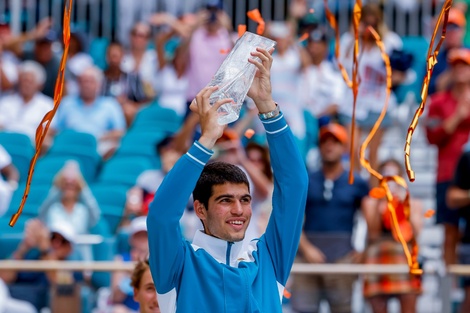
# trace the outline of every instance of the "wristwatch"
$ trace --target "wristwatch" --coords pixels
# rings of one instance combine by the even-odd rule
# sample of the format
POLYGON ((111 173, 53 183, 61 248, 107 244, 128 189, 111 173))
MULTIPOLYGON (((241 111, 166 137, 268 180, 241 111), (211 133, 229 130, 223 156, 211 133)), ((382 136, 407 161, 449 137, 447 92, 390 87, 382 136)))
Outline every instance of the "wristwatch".
POLYGON ((259 113, 258 115, 260 119, 265 120, 273 118, 279 115, 280 114, 280 110, 278 105, 275 101, 276 108, 274 110, 264 113, 259 113))

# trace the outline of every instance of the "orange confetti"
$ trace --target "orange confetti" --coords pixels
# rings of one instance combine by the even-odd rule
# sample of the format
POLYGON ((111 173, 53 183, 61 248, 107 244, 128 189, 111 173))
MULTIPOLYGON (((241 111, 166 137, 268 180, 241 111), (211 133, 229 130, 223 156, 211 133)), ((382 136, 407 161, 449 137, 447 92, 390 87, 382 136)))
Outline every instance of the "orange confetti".
POLYGON ((258 23, 257 32, 258 35, 263 35, 265 28, 265 22, 261 15, 260 11, 258 9, 254 9, 252 10, 247 12, 247 14, 248 18, 249 18, 257 23, 258 23))
POLYGON ((452 0, 446 0, 441 10, 432 35, 427 56, 427 72, 422 85, 421 94, 421 103, 416 111, 408 129, 404 150, 405 154, 405 165, 408 178, 412 183, 415 179, 415 174, 411 167, 410 158, 412 136, 419 122, 419 117, 423 114, 425 107, 425 103, 427 98, 430 79, 435 65, 437 62, 437 57, 446 34, 447 23, 448 19, 449 11, 452 5, 452 0), (441 33, 441 37, 434 51, 432 51, 435 39, 443 17, 444 17, 442 29, 441 33))
POLYGON ((298 41, 301 42, 306 41, 304 40, 308 39, 309 34, 308 33, 304 33, 299 39, 298 41))
POLYGON ((41 148, 53 118, 60 104, 62 98, 65 76, 65 69, 69 47, 70 41, 70 23, 72 6, 73 0, 70 0, 65 3, 63 21, 63 35, 64 49, 61 60, 60 67, 56 81, 54 93, 54 106, 52 110, 45 114, 36 131, 35 141, 36 145, 35 149, 35 153, 30 163, 25 190, 19 207, 16 213, 12 215, 9 224, 12 228, 15 225, 22 212, 24 206, 29 193, 32 177, 37 159, 41 150, 41 148))
POLYGON ((255 133, 256 132, 252 129, 247 129, 244 134, 245 137, 249 139, 251 139, 255 133))
POLYGON ((230 51, 230 49, 220 49, 219 53, 220 51, 220 54, 228 54, 230 51))
POLYGON ((239 26, 238 24, 238 36, 239 38, 246 32, 247 28, 248 27, 244 24, 240 24, 239 26))
POLYGON ((291 292, 290 292, 286 289, 284 289, 283 295, 286 299, 290 299, 291 297, 291 292))
POLYGON ((376 187, 372 189, 371 189, 369 193, 369 195, 371 198, 380 199, 385 197, 386 195, 386 190, 384 188, 380 187, 376 187))
POLYGON ((431 218, 435 213, 435 211, 431 209, 427 210, 424 214, 424 217, 427 218, 431 218))

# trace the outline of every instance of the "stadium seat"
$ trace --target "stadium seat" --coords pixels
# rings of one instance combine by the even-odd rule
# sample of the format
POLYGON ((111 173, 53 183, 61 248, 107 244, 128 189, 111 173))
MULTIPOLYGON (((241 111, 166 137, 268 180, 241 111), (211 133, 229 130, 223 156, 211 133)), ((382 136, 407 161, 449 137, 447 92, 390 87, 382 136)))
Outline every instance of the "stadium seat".
POLYGON ((102 69, 103 71, 106 67, 106 51, 109 44, 109 40, 105 38, 94 38, 91 42, 89 48, 89 53, 93 60, 95 65, 102 69))
POLYGON ((142 131, 148 132, 151 131, 161 132, 169 134, 173 134, 181 127, 182 123, 182 119, 174 110, 167 108, 160 107, 156 101, 150 105, 140 110, 137 114, 131 126, 130 127, 129 132, 142 131))
POLYGON ((421 89, 426 67, 426 57, 429 46, 429 42, 426 38, 419 36, 406 36, 402 37, 403 45, 403 51, 413 54, 413 62, 411 67, 412 75, 416 77, 409 82, 406 82, 398 87, 395 91, 398 103, 402 103, 408 99, 406 98, 411 96, 412 101, 419 103, 421 100, 421 89))
MULTIPOLYGON (((115 237, 104 237, 101 243, 93 246, 93 253, 95 261, 110 261, 114 260, 115 254, 115 237)), ((104 287, 109 287, 111 284, 111 272, 93 272, 91 278, 91 282, 93 287, 97 289, 104 287)))
POLYGON ((35 151, 33 146, 29 137, 23 134, 18 133, 0 132, 0 143, 10 155, 12 159, 12 162, 18 170, 20 175, 20 182, 26 181, 30 163, 35 151))
POLYGON ((131 132, 126 134, 122 139, 119 147, 114 156, 114 158, 127 157, 139 156, 148 158, 151 161, 155 168, 160 168, 160 160, 156 150, 156 145, 168 135, 167 133, 163 132, 153 131, 155 132, 145 131, 147 132, 141 131, 143 132, 131 132))
POLYGON ((96 170, 90 167, 85 167, 80 159, 76 157, 70 156, 47 156, 40 158, 37 162, 32 180, 33 184, 51 184, 55 176, 62 168, 66 162, 70 160, 74 160, 78 162, 83 176, 87 182, 92 181, 96 170))
MULTIPOLYGON (((10 258, 13 252, 16 250, 20 243, 23 237, 23 233, 10 233, 6 232, 6 233, 2 232, 1 234, 0 232, 0 260, 10 258)), ((0 221, 4 221, 1 218, 0 221)))
POLYGON ((102 205, 116 206, 124 208, 126 201, 127 193, 128 189, 126 186, 118 185, 114 185, 106 183, 107 184, 95 184, 89 187, 101 208, 102 205))
POLYGON ((154 168, 152 162, 145 157, 123 157, 115 158, 113 157, 103 165, 102 171, 100 173, 97 179, 97 182, 102 183, 120 184, 129 188, 135 185, 137 178, 140 174, 146 170, 154 168))
POLYGON ((53 156, 66 156, 73 157, 80 160, 80 161, 83 166, 83 171, 82 173, 87 182, 91 182, 96 178, 97 170, 101 163, 101 157, 97 151, 97 145, 96 138, 90 134, 71 131, 65 131, 57 135, 52 146, 47 154, 48 157, 53 156))
POLYGON ((103 218, 109 226, 109 228, 110 232, 114 234, 117 230, 119 226, 121 223, 124 212, 124 208, 123 206, 111 205, 100 205, 102 219, 103 218))
MULTIPOLYGON (((51 187, 51 184, 32 184, 30 188, 28 196, 25 204, 23 210, 22 216, 29 217, 37 217, 39 212, 40 207, 47 196, 51 187)), ((8 211, 9 215, 15 213, 19 207, 25 190, 25 184, 22 184, 14 193, 12 197, 8 211)))

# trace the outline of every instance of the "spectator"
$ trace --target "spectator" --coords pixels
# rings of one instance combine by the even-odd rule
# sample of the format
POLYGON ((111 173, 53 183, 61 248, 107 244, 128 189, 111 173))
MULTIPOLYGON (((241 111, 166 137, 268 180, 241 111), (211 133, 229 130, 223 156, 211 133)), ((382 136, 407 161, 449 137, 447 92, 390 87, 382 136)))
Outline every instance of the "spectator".
POLYGON ((188 44, 183 41, 190 39, 187 36, 190 31, 190 26, 172 16, 164 13, 162 17, 164 24, 172 28, 168 31, 162 31, 157 35, 156 44, 159 66, 159 70, 157 82, 158 102, 160 106, 169 108, 177 112, 181 116, 185 116, 186 112, 186 96, 188 85, 187 72, 188 64, 188 60, 187 56, 184 52, 183 45, 188 44), (166 45, 176 40, 180 41, 177 46, 172 52, 168 53, 165 50, 166 45), (172 54, 172 56, 167 57, 167 54, 172 54))
MULTIPOLYGON (((468 0, 458 0, 454 2, 454 6, 455 8, 461 10, 464 15, 466 20, 468 20, 470 16, 470 1, 468 0)), ((470 25, 466 24, 464 40, 463 39, 464 45, 464 46, 469 47, 470 45, 470 31, 469 29, 470 25)))
POLYGON ((101 70, 94 66, 84 70, 79 78, 79 96, 68 96, 64 97, 58 111, 51 135, 65 129, 70 129, 81 132, 89 133, 95 136, 99 142, 98 150, 101 155, 106 158, 114 151, 126 127, 124 115, 119 103, 114 99, 110 97, 104 97, 99 95, 102 87, 103 77, 101 70))
POLYGON ((431 95, 437 92, 444 91, 450 87, 451 75, 451 71, 448 71, 450 65, 448 61, 449 54, 452 50, 462 48, 465 32, 466 20, 464 14, 458 8, 451 8, 449 12, 446 36, 442 47, 437 57, 437 62, 433 69, 433 74, 431 77, 429 84, 428 94, 431 95))
MULTIPOLYGON (((309 263, 356 263, 359 258, 359 253, 354 250, 351 243, 354 225, 355 215, 358 209, 365 210, 367 196, 369 191, 367 183, 360 176, 355 175, 353 184, 349 184, 348 177, 348 171, 343 167, 342 157, 347 148, 348 136, 346 129, 338 124, 327 124, 320 129, 319 142, 319 148, 322 164, 322 168, 309 174, 309 185, 303 230, 300 240, 298 261, 309 263)), ((320 302, 323 297, 327 300, 332 312, 351 312, 351 301, 354 276, 329 274, 325 275, 299 275, 294 277, 292 291, 292 306, 296 312, 318 312, 320 302)))
POLYGON ((23 60, 32 60, 37 62, 43 66, 46 72, 46 78, 45 82, 41 91, 47 96, 53 98, 55 90, 55 84, 57 76, 60 66, 60 60, 54 52, 52 48, 52 45, 57 39, 56 31, 50 30, 42 37, 38 38, 35 42, 33 51, 27 51, 23 52, 22 57, 23 60))
POLYGON ((438 150, 436 188, 436 223, 444 225, 445 233, 445 238, 443 247, 445 264, 449 265, 456 263, 456 247, 459 236, 458 226, 460 217, 458 211, 449 209, 446 204, 446 196, 447 190, 451 183, 453 174, 463 147, 469 138, 470 130, 470 50, 465 48, 455 50, 449 54, 449 60, 452 81, 449 90, 433 95, 430 99, 429 109, 426 124, 426 132, 429 143, 435 145, 438 150))
MULTIPOLYGON (((395 33, 388 30, 383 18, 383 12, 380 6, 376 3, 367 3, 362 8, 360 26, 361 60, 359 64, 358 74, 360 78, 360 85, 358 91, 356 113, 357 129, 356 134, 354 151, 356 151, 354 168, 360 171, 359 154, 360 137, 365 133, 368 133, 376 122, 385 103, 386 97, 386 69, 381 55, 381 51, 376 44, 374 38, 368 28, 369 25, 379 34, 384 44, 386 52, 390 55, 393 50, 401 50, 403 45, 401 38, 395 33)), ((396 109, 396 97, 392 94, 388 103, 388 111, 381 125, 369 145, 369 160, 372 168, 377 168, 378 164, 377 158, 379 149, 384 133, 393 124, 391 113, 396 109)), ((341 61, 347 70, 352 80, 352 75, 354 36, 349 32, 341 36, 341 61)), ((351 89, 348 89, 341 104, 341 113, 344 119, 342 123, 351 127, 351 123, 353 103, 353 93, 351 89)), ((371 183, 376 184, 377 182, 371 177, 371 183)))
POLYGON ((89 234, 91 229, 98 221, 100 217, 100 209, 97 202, 86 183, 80 171, 79 164, 75 161, 69 160, 57 174, 54 180, 54 184, 49 192, 48 196, 39 209, 39 218, 48 226, 65 222, 69 222, 75 233, 79 235, 85 234, 89 234))
POLYGON ((82 34, 77 32, 72 32, 70 35, 69 49, 68 54, 68 58, 66 66, 66 93, 69 95, 77 95, 79 92, 79 88, 77 80, 83 70, 93 65, 94 63, 92 58, 89 54, 85 52, 85 41, 82 34))
MULTIPOLYGON (((18 75, 17 68, 15 63, 16 59, 14 56, 9 58, 7 52, 4 47, 4 39, 0 36, 0 95, 4 94, 3 93, 12 91, 18 79, 18 75)), ((0 35, 3 27, 5 28, 4 24, 0 26, 0 35)))
POLYGON ((107 48, 106 57, 107 63, 107 67, 104 72, 103 95, 109 97, 114 97, 120 103, 125 116, 128 127, 132 122, 137 112, 141 107, 141 105, 149 100, 144 90, 144 87, 140 78, 139 73, 132 72, 126 73, 120 68, 124 55, 124 51, 122 45, 117 42, 111 42, 107 48))
MULTIPOLYGON (((146 216, 141 216, 132 220, 131 224, 129 226, 129 237, 130 251, 116 256, 115 260, 127 262, 132 261, 142 261, 147 259, 149 251, 148 248, 148 237, 146 221, 146 216)), ((139 304, 134 297, 134 291, 131 284, 131 273, 116 271, 112 273, 112 301, 115 305, 116 309, 124 307, 130 310, 137 311, 139 308, 139 304)))
POLYGON ((343 98, 345 90, 345 85, 341 76, 335 69, 333 64, 327 59, 328 51, 328 38, 326 33, 323 28, 319 27, 311 32, 309 34, 306 50, 309 56, 309 66, 304 69, 302 82, 305 84, 302 88, 302 95, 305 99, 306 108, 310 111, 312 115, 327 123, 328 121, 339 122, 339 105, 343 98))
POLYGON ((45 114, 51 110, 54 106, 52 98, 45 95, 40 92, 46 80, 46 73, 42 66, 34 61, 23 61, 19 67, 19 76, 18 91, 10 95, 0 98, 0 130, 12 132, 22 133, 26 135, 30 138, 33 145, 35 145, 36 130, 39 126, 45 114))
MULTIPOLYGON (((470 208, 470 150, 461 155, 456 168, 455 171, 453 180, 448 190, 447 197, 447 201, 449 208, 457 210, 466 222, 460 238, 460 244, 458 248, 459 252, 459 259, 461 264, 468 265, 470 264, 470 215, 469 216, 470 208)), ((463 285, 465 292, 464 300, 461 304, 460 308, 460 312, 470 312, 470 279, 467 277, 463 277, 463 285)))
MULTIPOLYGON (((381 199, 371 199, 365 213, 365 217, 368 227, 368 246, 365 253, 364 264, 408 264, 403 248, 392 227, 391 214, 387 207, 386 197, 381 199)), ((364 283, 364 295, 371 305, 373 313, 386 313, 389 299, 396 297, 400 303, 400 313, 416 313, 417 296, 421 293, 421 286, 420 277, 409 274, 382 274, 380 275, 366 275, 364 283)), ((422 204, 419 199, 411 198, 409 220, 405 217, 404 198, 404 189, 400 186, 393 182, 388 182, 393 198, 393 204, 399 224, 406 242, 410 244, 413 237, 418 238, 422 225, 422 204)), ((392 158, 381 163, 378 170, 385 177, 404 176, 404 170, 400 163, 392 158)))
POLYGON ((36 308, 26 301, 18 300, 11 297, 8 288, 1 278, 0 280, 0 312, 5 313, 37 313, 36 308))
POLYGON ((273 88, 273 97, 283 108, 283 113, 291 128, 295 136, 300 140, 304 139, 306 127, 303 113, 305 108, 299 96, 300 93, 301 77, 302 68, 307 65, 306 60, 307 55, 305 50, 296 43, 294 30, 288 22, 275 21, 267 24, 266 36, 276 41, 276 48, 273 53, 274 63, 271 71, 273 88))
POLYGON ((134 295, 134 300, 139 303, 140 313, 160 313, 159 305, 157 300, 156 291, 151 274, 149 264, 147 259, 138 262, 135 267, 133 272, 131 276, 131 286, 133 287, 134 295))
POLYGON ((153 49, 149 49, 149 41, 152 35, 150 25, 142 22, 138 22, 133 27, 130 33, 130 37, 131 39, 129 51, 124 56, 121 63, 121 68, 124 72, 138 74, 144 86, 144 91, 148 98, 153 98, 155 95, 155 83, 157 78, 158 64, 156 51, 153 49))
MULTIPOLYGON (((182 46, 181 54, 187 54, 189 58, 188 71, 187 75, 188 81, 188 88, 186 96, 187 104, 187 108, 197 93, 209 83, 217 70, 226 58, 226 54, 221 53, 221 51, 228 51, 233 47, 233 43, 230 32, 231 28, 230 20, 226 12, 223 11, 223 2, 219 0, 209 1, 206 7, 200 12, 198 16, 200 18, 199 23, 195 28, 188 43, 182 46)), ((188 109, 187 113, 190 113, 188 109)))
POLYGON ((19 175, 18 171, 12 163, 11 157, 1 144, 0 147, 0 217, 4 215, 8 208, 10 203, 11 198, 13 193, 18 187, 19 175))
MULTIPOLYGON (((24 234, 24 238, 12 255, 10 259, 15 260, 81 260, 80 256, 74 249, 75 234, 69 224, 64 223, 47 228, 37 219, 32 219, 27 222, 24 234)), ((48 292, 50 286, 56 284, 59 276, 63 277, 67 274, 60 271, 40 272, 2 271, 0 274, 0 278, 10 285, 10 291, 13 298, 30 302, 39 310, 48 306, 49 299, 48 292)), ((80 282, 83 281, 83 274, 76 272, 73 277, 69 277, 70 281, 80 282)))

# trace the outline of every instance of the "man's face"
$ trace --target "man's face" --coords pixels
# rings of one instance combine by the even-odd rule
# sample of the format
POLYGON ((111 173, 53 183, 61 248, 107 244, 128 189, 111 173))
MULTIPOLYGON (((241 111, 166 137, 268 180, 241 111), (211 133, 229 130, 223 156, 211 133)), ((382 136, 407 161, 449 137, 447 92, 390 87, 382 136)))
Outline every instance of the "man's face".
POLYGON ((123 51, 121 47, 116 45, 113 45, 108 48, 107 57, 107 61, 109 66, 112 67, 119 67, 122 59, 123 57, 123 51))
POLYGON ((79 78, 80 96, 84 99, 92 99, 96 97, 98 93, 100 87, 96 77, 91 73, 89 72, 84 72, 79 78))
POLYGON ((53 57, 52 44, 53 43, 47 42, 37 42, 35 45, 34 53, 36 61, 42 64, 48 63, 52 58, 53 57))
POLYGON ((226 183, 222 185, 216 185, 212 187, 213 194, 209 199, 207 211, 200 201, 195 201, 195 207, 197 216, 202 220, 206 234, 210 235, 223 240, 231 242, 237 242, 243 240, 252 215, 251 198, 248 188, 245 184, 238 184, 226 183))
POLYGON ((157 299, 157 294, 151 274, 150 269, 147 269, 142 276, 140 283, 139 288, 134 288, 134 300, 140 304, 140 313, 160 313, 160 311, 157 299))
POLYGON ((58 233, 53 232, 51 236, 51 247, 55 254, 59 260, 64 260, 69 256, 72 251, 72 246, 70 242, 66 240, 63 236, 58 233))
POLYGON ((459 26, 455 24, 448 24, 446 33, 446 37, 444 42, 447 49, 458 48, 462 46, 463 40, 463 39, 465 32, 464 28, 459 26))
POLYGON ((19 76, 19 85, 18 83, 19 92, 22 96, 27 97, 33 96, 35 93, 39 91, 40 87, 38 83, 37 82, 35 74, 31 72, 21 72, 19 76))
POLYGON ((320 142, 319 148, 321 157, 323 162, 327 164, 333 164, 341 161, 342 156, 345 150, 345 146, 336 138, 332 135, 326 135, 320 142))
POLYGON ((145 231, 141 231, 136 233, 132 236, 130 240, 131 250, 130 252, 132 261, 136 261, 143 260, 147 258, 149 253, 148 242, 148 233, 145 231))

